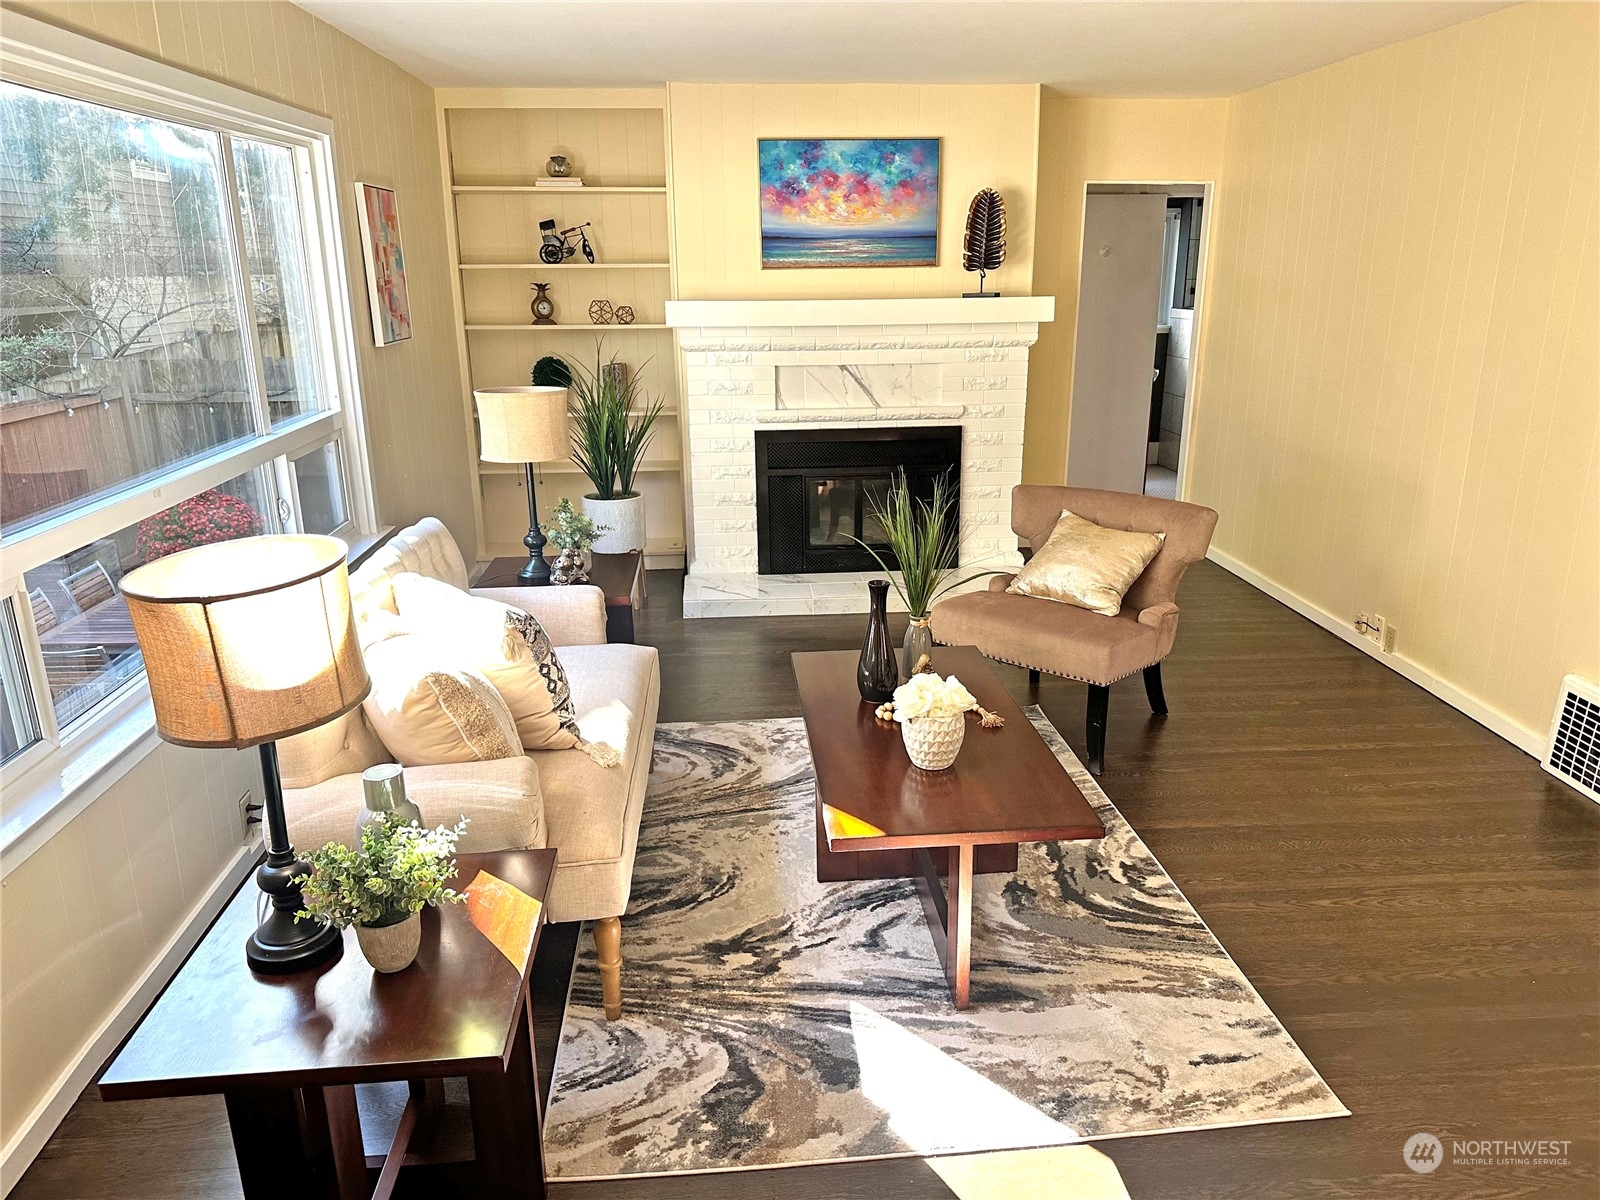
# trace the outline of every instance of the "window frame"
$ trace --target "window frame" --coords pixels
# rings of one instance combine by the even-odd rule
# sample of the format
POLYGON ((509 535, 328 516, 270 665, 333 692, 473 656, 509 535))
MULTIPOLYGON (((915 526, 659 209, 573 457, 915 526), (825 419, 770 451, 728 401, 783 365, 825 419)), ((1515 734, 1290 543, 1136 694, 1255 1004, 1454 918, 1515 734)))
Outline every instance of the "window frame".
POLYGON ((266 468, 298 527, 301 510, 289 461, 323 444, 334 443, 342 476, 346 523, 336 534, 354 545, 378 530, 361 397, 348 251, 332 120, 10 12, 0 33, 0 79, 49 93, 204 129, 219 136, 219 185, 226 199, 228 248, 241 301, 247 378, 260 433, 129 484, 0 539, 0 597, 10 598, 39 739, 0 766, 0 782, 7 794, 0 806, 0 850, 5 850, 68 798, 75 776, 82 785, 144 743, 153 724, 143 672, 63 730, 57 726, 23 573, 253 469, 266 468), (326 406, 271 424, 262 341, 253 331, 254 303, 233 146, 235 138, 283 145, 292 151, 306 229, 307 289, 314 308, 314 368, 326 406), (43 791, 58 794, 45 808, 32 794, 43 791), (73 768, 99 762, 91 777, 73 768), (112 735, 121 748, 96 744, 112 735))

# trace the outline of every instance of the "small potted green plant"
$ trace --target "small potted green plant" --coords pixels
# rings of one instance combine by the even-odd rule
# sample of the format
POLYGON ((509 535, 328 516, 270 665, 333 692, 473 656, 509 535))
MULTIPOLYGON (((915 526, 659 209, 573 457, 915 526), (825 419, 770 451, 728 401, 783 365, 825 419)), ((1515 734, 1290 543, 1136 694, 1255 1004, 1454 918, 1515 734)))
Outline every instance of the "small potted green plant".
POLYGON ((415 960, 420 944, 420 912, 423 907, 462 902, 464 897, 446 885, 457 873, 454 850, 468 822, 430 830, 392 815, 368 823, 362 830, 359 850, 331 842, 310 856, 311 874, 299 877, 305 906, 297 915, 323 921, 343 929, 354 925, 364 958, 381 974, 404 970, 415 960))
POLYGON ((575 510, 570 500, 563 496, 552 511, 550 521, 542 526, 543 531, 560 552, 551 574, 551 583, 566 584, 585 582, 592 562, 591 549, 598 537, 607 530, 608 526, 597 524, 586 515, 575 510))

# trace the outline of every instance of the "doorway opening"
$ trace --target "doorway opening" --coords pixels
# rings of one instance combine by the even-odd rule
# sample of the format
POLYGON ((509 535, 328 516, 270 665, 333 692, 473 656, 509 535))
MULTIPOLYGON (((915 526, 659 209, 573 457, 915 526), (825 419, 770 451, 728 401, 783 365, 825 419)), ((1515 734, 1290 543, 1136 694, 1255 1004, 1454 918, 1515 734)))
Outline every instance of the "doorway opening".
POLYGON ((1078 316, 1066 480, 1067 484, 1179 498, 1183 493, 1185 451, 1208 219, 1209 183, 1104 182, 1086 186, 1078 316))

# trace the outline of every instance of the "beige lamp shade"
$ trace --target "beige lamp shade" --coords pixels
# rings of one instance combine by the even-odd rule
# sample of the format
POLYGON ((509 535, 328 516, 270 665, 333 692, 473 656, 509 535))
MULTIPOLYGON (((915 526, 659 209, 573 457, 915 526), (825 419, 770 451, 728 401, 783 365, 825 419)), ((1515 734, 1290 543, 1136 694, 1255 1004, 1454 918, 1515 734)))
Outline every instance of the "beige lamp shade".
POLYGON ((567 389, 553 386, 527 386, 475 390, 474 395, 479 416, 481 459, 488 462, 533 463, 566 459, 571 452, 568 422, 567 389))
POLYGON ((185 550, 139 567, 120 581, 144 659, 159 733, 168 741, 187 746, 248 747, 315 728, 357 706, 371 686, 356 639, 346 564, 347 546, 335 537, 283 535, 239 539, 185 550))

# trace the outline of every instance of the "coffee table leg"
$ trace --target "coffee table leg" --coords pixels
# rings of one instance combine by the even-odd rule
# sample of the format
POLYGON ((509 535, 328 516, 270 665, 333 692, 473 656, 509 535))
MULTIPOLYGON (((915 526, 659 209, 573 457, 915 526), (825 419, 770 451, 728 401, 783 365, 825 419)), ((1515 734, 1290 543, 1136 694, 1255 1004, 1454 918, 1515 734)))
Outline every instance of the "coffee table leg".
POLYGON ((917 882, 940 961, 945 970, 955 1007, 961 1009, 968 1007, 970 986, 972 891, 975 850, 969 846, 948 847, 947 886, 941 884, 929 850, 920 849, 915 852, 924 875, 917 882))

